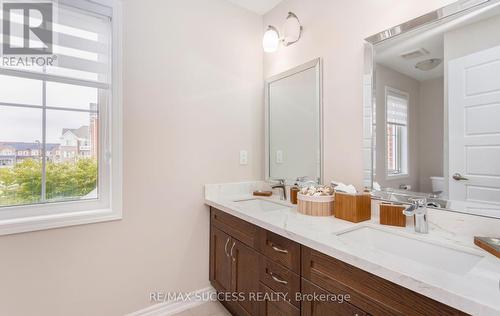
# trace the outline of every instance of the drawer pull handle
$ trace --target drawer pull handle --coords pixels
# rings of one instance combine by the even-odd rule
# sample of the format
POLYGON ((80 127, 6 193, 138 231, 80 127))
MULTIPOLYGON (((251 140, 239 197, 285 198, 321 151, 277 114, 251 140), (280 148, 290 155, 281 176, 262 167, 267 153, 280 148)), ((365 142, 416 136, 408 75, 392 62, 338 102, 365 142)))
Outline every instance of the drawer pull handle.
POLYGON ((225 248, 224 246, 226 256, 229 257, 229 252, 228 254, 227 247, 229 243, 230 239, 228 236, 226 243, 225 244, 225 248))
POLYGON ((277 277, 271 272, 270 275, 273 280, 279 283, 286 285, 288 284, 288 281, 284 280, 281 279, 277 277))
POLYGON ((288 250, 284 249, 282 249, 274 245, 272 245, 272 249, 277 252, 282 253, 283 253, 287 254, 288 252, 288 250))
POLYGON ((237 260, 233 257, 233 250, 235 246, 235 241, 232 246, 230 251, 230 255, 232 259, 233 262, 237 260))

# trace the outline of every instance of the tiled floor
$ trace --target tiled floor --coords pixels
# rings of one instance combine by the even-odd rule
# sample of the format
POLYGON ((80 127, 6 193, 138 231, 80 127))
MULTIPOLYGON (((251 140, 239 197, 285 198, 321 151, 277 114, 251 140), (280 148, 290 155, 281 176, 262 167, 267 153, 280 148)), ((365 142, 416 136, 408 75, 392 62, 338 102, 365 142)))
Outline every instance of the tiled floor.
POLYGON ((174 316, 231 316, 231 314, 218 302, 208 302, 177 314, 174 316))

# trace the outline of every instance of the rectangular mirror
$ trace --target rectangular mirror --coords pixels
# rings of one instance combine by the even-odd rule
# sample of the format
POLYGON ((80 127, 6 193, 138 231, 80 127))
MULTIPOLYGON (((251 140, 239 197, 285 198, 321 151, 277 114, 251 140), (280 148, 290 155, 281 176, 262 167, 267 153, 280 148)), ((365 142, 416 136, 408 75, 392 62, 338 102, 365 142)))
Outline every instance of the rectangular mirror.
POLYGON ((365 138, 365 185, 373 189, 374 195, 384 200, 406 202, 413 197, 427 197, 429 206, 500 218, 500 1, 460 1, 449 6, 375 35, 367 39, 364 100, 365 138))
POLYGON ((298 177, 306 177, 315 181, 321 182, 322 172, 322 118, 321 81, 321 63, 319 58, 312 61, 270 78, 266 82, 266 179, 284 179, 289 183, 293 183, 298 177))

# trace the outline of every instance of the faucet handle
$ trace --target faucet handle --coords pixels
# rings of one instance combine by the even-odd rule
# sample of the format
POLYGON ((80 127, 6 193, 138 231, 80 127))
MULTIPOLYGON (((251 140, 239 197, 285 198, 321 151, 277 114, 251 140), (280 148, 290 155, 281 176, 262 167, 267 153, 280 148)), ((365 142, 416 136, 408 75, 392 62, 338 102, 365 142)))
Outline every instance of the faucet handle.
POLYGON ((276 179, 272 180, 275 181, 279 183, 281 185, 285 185, 285 181, 287 180, 284 179, 276 179))

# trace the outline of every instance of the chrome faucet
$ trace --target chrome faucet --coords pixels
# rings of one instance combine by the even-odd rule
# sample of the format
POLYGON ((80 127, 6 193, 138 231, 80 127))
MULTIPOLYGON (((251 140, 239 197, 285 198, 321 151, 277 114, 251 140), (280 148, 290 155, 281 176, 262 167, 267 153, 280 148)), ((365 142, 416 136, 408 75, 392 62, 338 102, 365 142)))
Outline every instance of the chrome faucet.
POLYGON ((415 232, 420 233, 424 233, 424 234, 428 233, 428 226, 427 210, 426 206, 427 206, 425 198, 415 198, 409 200, 413 203, 411 205, 402 211, 404 215, 408 217, 415 216, 415 232))
POLYGON ((297 184, 300 188, 312 186, 317 186, 319 182, 318 180, 313 180, 309 177, 307 176, 303 176, 301 177, 297 177, 296 182, 296 186, 297 184))
POLYGON ((286 190, 285 179, 278 179, 274 181, 276 181, 279 183, 270 187, 273 189, 282 189, 282 193, 281 198, 283 200, 287 200, 286 190))

